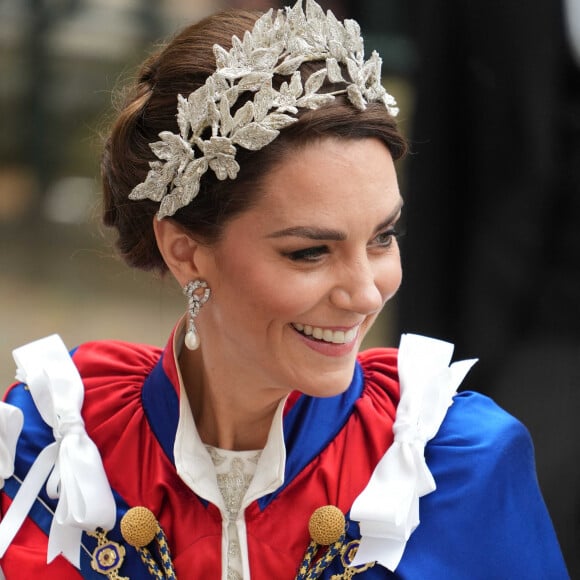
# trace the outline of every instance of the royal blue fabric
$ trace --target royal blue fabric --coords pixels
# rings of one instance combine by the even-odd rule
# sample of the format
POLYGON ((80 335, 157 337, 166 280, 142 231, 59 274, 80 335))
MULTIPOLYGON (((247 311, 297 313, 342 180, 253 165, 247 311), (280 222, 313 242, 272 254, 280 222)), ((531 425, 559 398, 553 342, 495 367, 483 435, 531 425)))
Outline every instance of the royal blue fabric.
POLYGON ((172 464, 175 464, 174 455, 174 446, 179 417, 179 399, 174 387, 163 369, 163 355, 155 366, 143 385, 142 392, 143 407, 149 423, 154 434, 172 464))
POLYGON ((564 580, 569 578, 544 502, 540 494, 536 477, 531 439, 525 427, 486 397, 472 392, 464 392, 457 395, 438 434, 426 447, 426 459, 438 489, 420 500, 421 524, 411 536, 396 576, 403 579, 440 580, 564 580))

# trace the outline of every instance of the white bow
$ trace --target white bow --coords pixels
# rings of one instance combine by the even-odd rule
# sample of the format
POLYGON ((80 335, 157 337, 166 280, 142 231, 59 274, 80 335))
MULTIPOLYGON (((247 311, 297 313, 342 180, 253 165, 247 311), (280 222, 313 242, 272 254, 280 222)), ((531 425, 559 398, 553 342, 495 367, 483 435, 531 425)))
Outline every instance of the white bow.
POLYGON ((108 530, 114 526, 116 515, 115 502, 102 463, 98 449, 85 431, 81 411, 84 395, 84 389, 81 378, 64 344, 58 335, 52 335, 14 350, 13 355, 18 367, 17 379, 27 384, 35 404, 44 421, 52 428, 55 441, 42 450, 34 462, 0 525, 0 559, 24 521, 45 481, 48 496, 59 501, 50 528, 47 558, 48 564, 61 553, 76 567, 80 568, 80 544, 83 530, 93 530, 99 527, 108 530))
POLYGON ((419 524, 419 498, 435 490, 435 481, 425 461, 424 450, 426 443, 436 435, 459 385, 477 359, 465 360, 449 365, 454 347, 450 343, 417 335, 406 334, 401 337, 398 356, 398 369, 400 385, 400 399, 393 428, 395 440, 376 467, 367 486, 356 499, 351 509, 351 519, 360 522, 361 541, 352 565, 357 566, 374 560, 392 571, 398 566, 410 535, 419 524))
POLYGON ((14 462, 17 442, 23 425, 23 414, 21 410, 9 404, 0 401, 0 489, 3 488, 5 480, 11 477, 14 471, 14 462))

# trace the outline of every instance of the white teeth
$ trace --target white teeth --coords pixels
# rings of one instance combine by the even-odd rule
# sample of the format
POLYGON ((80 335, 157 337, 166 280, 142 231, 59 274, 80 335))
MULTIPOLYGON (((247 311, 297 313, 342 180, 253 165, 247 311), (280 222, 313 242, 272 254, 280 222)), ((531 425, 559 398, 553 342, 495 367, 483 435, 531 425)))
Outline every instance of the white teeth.
POLYGON ((293 323, 294 328, 307 336, 311 336, 315 339, 330 343, 341 344, 352 342, 356 336, 357 332, 357 328, 351 329, 345 332, 340 330, 336 331, 319 327, 315 327, 308 325, 303 325, 299 323, 293 323))
POLYGON ((356 333, 356 329, 351 329, 345 333, 345 337, 344 342, 346 343, 350 342, 355 339, 356 333))
POLYGON ((345 343, 345 333, 342 331, 337 331, 333 333, 332 340, 333 343, 340 344, 345 343))

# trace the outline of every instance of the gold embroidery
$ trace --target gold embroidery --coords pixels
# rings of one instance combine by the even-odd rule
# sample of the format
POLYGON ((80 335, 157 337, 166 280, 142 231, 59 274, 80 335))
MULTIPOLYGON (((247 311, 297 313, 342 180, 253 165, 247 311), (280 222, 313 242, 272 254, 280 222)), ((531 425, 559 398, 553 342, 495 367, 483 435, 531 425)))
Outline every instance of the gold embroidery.
POLYGON ((108 577, 111 580, 129 580, 129 578, 121 576, 117 573, 123 563, 126 552, 124 546, 110 540, 106 536, 106 532, 99 528, 97 530, 87 532, 87 534, 97 539, 97 545, 92 554, 91 567, 97 572, 108 577))
POLYGON ((370 562, 360 566, 350 566, 357 552, 360 542, 359 540, 353 540, 341 549, 341 562, 345 569, 341 574, 336 574, 331 576, 331 580, 349 580, 354 576, 367 570, 375 566, 376 562, 370 562))

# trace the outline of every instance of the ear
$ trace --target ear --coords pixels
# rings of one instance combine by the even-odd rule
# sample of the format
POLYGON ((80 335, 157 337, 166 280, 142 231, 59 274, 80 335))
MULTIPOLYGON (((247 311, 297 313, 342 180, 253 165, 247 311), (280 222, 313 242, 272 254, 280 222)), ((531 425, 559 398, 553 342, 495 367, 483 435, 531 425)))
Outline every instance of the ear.
POLYGON ((153 219, 153 226, 158 248, 167 266, 177 281, 182 287, 190 280, 200 277, 200 273, 196 265, 196 253, 201 245, 195 240, 179 225, 172 220, 166 218, 159 220, 155 216, 153 219))

